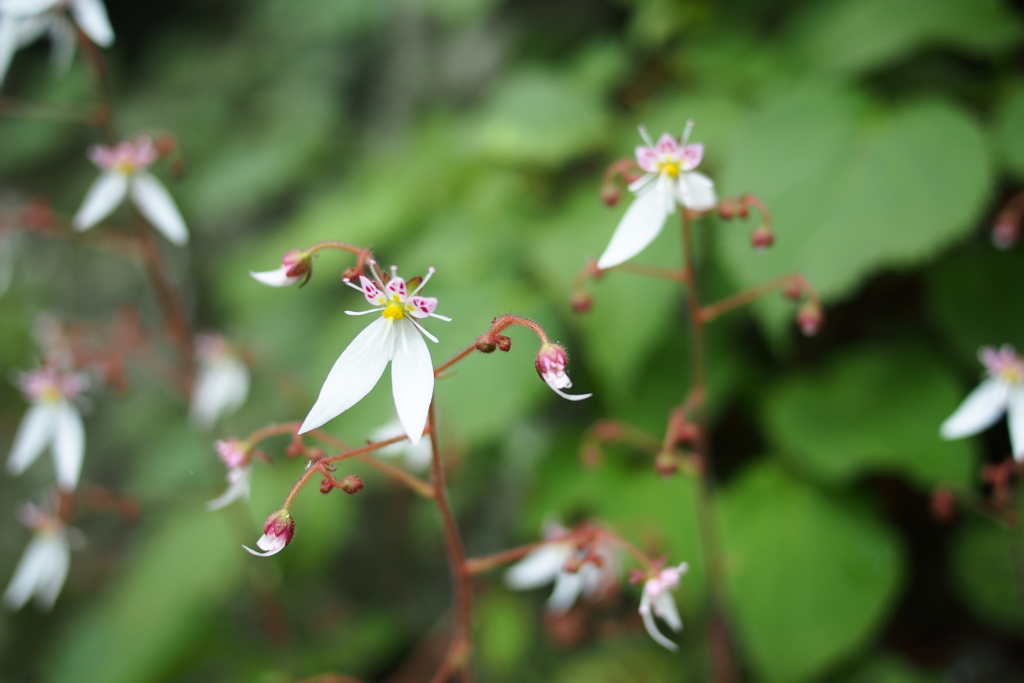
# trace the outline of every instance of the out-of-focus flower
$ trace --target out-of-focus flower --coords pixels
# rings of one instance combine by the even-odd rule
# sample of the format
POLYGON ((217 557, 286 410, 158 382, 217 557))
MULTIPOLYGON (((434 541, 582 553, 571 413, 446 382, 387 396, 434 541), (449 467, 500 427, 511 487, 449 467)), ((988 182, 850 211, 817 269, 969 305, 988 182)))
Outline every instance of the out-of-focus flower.
POLYGON ((52 366, 22 374, 20 385, 31 405, 18 428, 7 464, 8 472, 19 475, 37 459, 47 446, 51 446, 58 487, 69 492, 75 488, 79 480, 85 448, 85 437, 82 419, 72 400, 89 385, 85 374, 61 371, 52 366))
POLYGON ((184 220, 167 190, 147 169, 158 157, 158 152, 149 136, 140 136, 131 140, 123 141, 112 147, 97 145, 89 149, 89 158, 103 171, 89 190, 72 223, 77 230, 87 230, 111 214, 118 205, 129 195, 132 201, 145 218, 171 242, 180 246, 188 242, 188 233, 184 220))
POLYGON ((1024 461, 1024 360, 1011 345, 1005 345, 1000 349, 985 347, 979 350, 979 356, 989 376, 970 393, 953 414, 940 427, 940 435, 946 439, 955 439, 979 433, 995 423, 1005 412, 1008 417, 1011 446, 1015 461, 1024 461))
POLYGON ((113 43, 114 35, 102 0, 0 0, 0 85, 2 83, 15 51, 32 43, 45 34, 49 34, 53 46, 51 58, 56 69, 67 70, 73 58, 77 39, 75 28, 68 15, 94 43, 106 47, 113 43))
MULTIPOLYGON (((421 440, 415 444, 405 441, 385 446, 373 452, 377 455, 383 457, 404 457, 405 464, 408 469, 414 471, 422 471, 427 469, 431 463, 432 455, 430 440, 421 440)), ((405 435, 405 432, 397 418, 376 429, 368 437, 370 441, 378 442, 405 435)))
POLYGON ((648 634, 659 644, 670 650, 675 650, 679 647, 659 631, 655 621, 655 616, 660 618, 675 632, 681 631, 682 623, 671 590, 678 585, 680 578, 688 569, 688 564, 684 562, 677 566, 663 569, 644 583, 639 611, 648 634))
POLYGON ((541 347, 535 360, 535 367, 540 377, 556 394, 570 401, 577 401, 586 399, 592 396, 592 393, 573 395, 565 393, 563 389, 572 388, 572 383, 566 373, 565 368, 568 361, 567 353, 563 347, 557 344, 545 342, 541 347))
POLYGON ((250 271, 250 275, 258 281, 269 286, 278 287, 285 287, 300 282, 304 284, 308 281, 312 273, 311 255, 307 252, 293 250, 285 254, 282 260, 282 266, 275 270, 258 272, 250 271))
POLYGON ((248 499, 250 491, 251 476, 252 472, 251 463, 252 448, 249 443, 238 439, 227 439, 215 441, 215 448, 219 456, 228 467, 227 478, 228 488, 217 498, 208 502, 206 508, 211 511, 222 508, 239 499, 248 499))
POLYGON ((198 335, 196 342, 197 371, 191 400, 190 415, 194 424, 203 429, 209 429, 221 418, 237 411, 247 399, 250 382, 250 376, 248 367, 238 352, 221 336, 214 334, 198 335))
POLYGON ((617 568, 611 548, 595 543, 587 551, 580 549, 577 543, 569 540, 560 541, 571 532, 557 523, 545 523, 544 535, 547 542, 528 554, 505 573, 505 582, 511 588, 517 590, 532 589, 554 582, 554 588, 547 602, 547 609, 554 613, 563 613, 571 608, 581 594, 589 598, 600 597, 616 580, 617 568), (593 562, 595 556, 600 558, 600 564, 593 562))
POLYGON ((360 276, 360 288, 346 279, 347 284, 362 292, 367 301, 376 307, 366 311, 346 311, 348 315, 382 314, 357 336, 336 361, 324 383, 318 398, 297 433, 301 434, 317 428, 346 410, 363 398, 375 385, 382 375, 388 362, 392 361, 392 387, 396 411, 402 427, 412 444, 418 443, 425 429, 429 405, 433 396, 434 374, 429 352, 422 336, 436 342, 436 338, 424 329, 419 321, 428 317, 451 320, 434 312, 437 298, 418 296, 434 271, 432 267, 414 290, 408 292, 406 281, 397 276, 394 266, 386 282, 378 278, 375 282, 364 276, 360 276))
POLYGON ((717 203, 713 182, 703 174, 693 171, 703 159, 703 144, 687 144, 693 123, 689 121, 679 142, 666 132, 655 144, 642 126, 639 131, 647 145, 636 147, 637 163, 646 174, 628 186, 637 195, 622 218, 609 244, 596 265, 602 269, 611 268, 633 257, 649 245, 659 234, 668 216, 675 212, 676 203, 693 210, 709 210, 717 203))
POLYGON ((7 232, 0 232, 0 296, 3 296, 7 291, 13 279, 17 248, 17 234, 12 231, 7 232))
POLYGON ((264 533, 257 543, 258 548, 264 552, 258 552, 243 546, 251 554, 264 557, 276 554, 290 543, 294 535, 295 523, 293 518, 288 510, 282 509, 270 515, 267 519, 264 526, 264 533))
POLYGON ((70 547, 67 529, 59 519, 31 505, 25 505, 20 516, 24 524, 33 530, 34 534, 27 547, 3 596, 3 600, 8 609, 19 610, 34 596, 39 607, 47 610, 52 608, 65 582, 70 562, 70 547))

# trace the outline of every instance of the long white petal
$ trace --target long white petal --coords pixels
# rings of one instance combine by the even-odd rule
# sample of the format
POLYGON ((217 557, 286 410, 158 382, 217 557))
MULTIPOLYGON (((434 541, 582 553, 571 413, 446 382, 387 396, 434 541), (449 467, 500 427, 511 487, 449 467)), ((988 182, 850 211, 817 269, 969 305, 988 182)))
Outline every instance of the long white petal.
POLYGON ((572 554, 572 549, 564 543, 550 543, 542 546, 532 551, 521 560, 506 571, 504 579, 507 586, 516 590, 523 590, 535 588, 552 582, 561 571, 565 563, 572 554))
POLYGON ((132 176, 130 183, 130 190, 133 201, 143 215, 172 243, 181 246, 188 242, 188 233, 184 220, 169 193, 157 179, 146 171, 137 171, 132 176))
POLYGON ((560 571, 556 578, 554 588, 546 606, 549 612, 559 614, 568 611, 576 601, 583 589, 583 578, 579 572, 572 572, 560 571))
POLYGON ((20 49, 28 46, 42 37, 48 32, 53 30, 54 25, 58 22, 57 18, 46 15, 39 16, 24 16, 17 20, 17 47, 20 49))
POLYGON ((395 324, 396 336, 392 364, 392 386, 397 416, 411 443, 414 447, 422 437, 426 424, 434 387, 434 372, 427 344, 414 325, 404 320, 395 324))
POLYGON ((297 433, 301 434, 316 429, 357 403, 372 389, 380 378, 390 358, 393 341, 390 337, 393 324, 390 320, 382 317, 372 323, 359 334, 344 351, 333 366, 322 387, 318 398, 297 433))
POLYGON ((3 599, 8 608, 16 610, 24 606, 35 592, 48 563, 49 550, 44 538, 35 534, 25 549, 13 576, 5 591, 3 599))
POLYGON ((191 402, 191 417, 194 423, 201 428, 208 429, 222 417, 238 410, 244 402, 248 394, 249 384, 249 371, 244 362, 237 358, 222 358, 200 366, 191 402))
POLYGON ((57 420, 53 445, 54 462, 58 487, 65 491, 71 491, 76 488, 81 471, 85 447, 85 434, 81 417, 77 410, 67 401, 57 404, 57 420))
POLYGON ((1011 445, 1014 458, 1018 461, 1024 461, 1024 386, 1018 385, 1010 393, 1007 410, 1011 445))
POLYGON ((128 182, 124 174, 112 171, 104 171, 90 188, 79 210, 72 221, 74 228, 81 231, 92 227, 105 218, 122 202, 126 195, 128 182))
POLYGON ((680 175, 678 187, 680 195, 679 199, 681 204, 690 209, 704 211, 712 208, 718 203, 713 182, 706 176, 698 172, 690 172, 680 175))
POLYGON ((972 391, 952 415, 941 424, 940 431, 941 436, 946 439, 955 439, 975 434, 991 426, 1002 414, 1006 408, 1010 386, 1005 382, 995 379, 987 379, 972 391))
POLYGON ((287 276, 284 266, 275 270, 258 272, 250 271, 250 275, 258 281, 266 285, 274 287, 284 287, 289 286, 301 280, 302 276, 297 277, 287 276))
POLYGON ((77 43, 77 36, 74 28, 70 22, 61 18, 50 23, 51 57, 52 67, 55 72, 62 75, 68 72, 72 64, 77 43))
POLYGON ((58 420, 57 412, 52 404, 42 403, 31 406, 22 420, 16 434, 10 455, 7 462, 7 470, 12 474, 20 474, 33 463, 53 439, 58 420))
POLYGON ((228 478, 229 485, 224 493, 206 504, 207 510, 212 511, 225 507, 236 500, 249 498, 252 470, 251 466, 229 469, 228 478))
POLYGON ((665 204, 656 188, 652 188, 636 197, 622 218, 606 249, 598 261, 598 267, 604 269, 620 264, 636 255, 652 242, 661 230, 667 216, 665 204))
POLYGON ((682 624, 674 598, 671 592, 665 590, 652 600, 652 605, 654 613, 661 618, 675 631, 681 630, 682 624))
POLYGON ((2 85, 7 71, 14 54, 18 46, 18 25, 19 19, 5 14, 0 14, 0 85, 2 85))
POLYGON ((659 631, 656 624, 651 608, 650 598, 645 591, 642 597, 639 611, 641 615, 646 631, 655 642, 672 651, 678 650, 678 646, 659 631))
POLYGON ((36 15, 46 11, 57 5, 60 0, 0 0, 0 12, 20 16, 25 16, 36 15))
POLYGON ((36 600, 38 605, 48 610, 52 608, 64 585, 68 572, 70 561, 70 547, 65 533, 61 533, 42 540, 48 544, 46 562, 43 574, 39 577, 39 581, 36 591, 36 600))
POLYGON ((75 21, 83 31, 95 44, 106 47, 114 43, 114 33, 102 0, 72 0, 70 9, 75 21))

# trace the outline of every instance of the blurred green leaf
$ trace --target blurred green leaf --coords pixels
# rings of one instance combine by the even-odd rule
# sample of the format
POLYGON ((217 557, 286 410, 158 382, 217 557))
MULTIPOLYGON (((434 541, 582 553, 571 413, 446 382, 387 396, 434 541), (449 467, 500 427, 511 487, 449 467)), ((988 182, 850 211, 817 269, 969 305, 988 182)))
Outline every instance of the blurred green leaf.
POLYGON ((994 129, 995 137, 995 147, 998 151, 998 155, 1016 176, 1018 180, 1024 180, 1024 83, 1018 81, 1014 82, 1000 108, 994 129))
POLYGON ((479 601, 476 610, 476 631, 479 635, 479 656, 482 666, 494 676, 504 676, 514 670, 517 664, 525 659, 534 638, 535 616, 527 609, 527 604, 518 597, 500 593, 492 593, 479 601))
POLYGON ((767 461, 753 466, 719 495, 720 522, 726 557, 731 610, 745 651, 764 681, 796 683, 816 677, 866 644, 895 599, 902 574, 902 553, 897 539, 864 508, 848 500, 813 489, 767 461))
POLYGON ((1010 48, 1021 39, 1020 22, 1012 10, 999 0, 832 0, 828 2, 809 3, 810 14, 797 24, 796 34, 802 39, 806 63, 816 67, 848 72, 860 72, 878 68, 932 46, 947 46, 960 48, 973 53, 989 53, 1010 48))
POLYGON ((899 657, 892 655, 876 655, 855 669, 847 675, 840 676, 835 679, 835 683, 940 683, 944 678, 937 674, 918 670, 908 662, 899 657))
POLYGON ((1024 539, 1020 538, 1021 528, 1006 530, 989 521, 969 519, 958 530, 952 546, 952 568, 954 585, 971 611, 980 618, 1007 631, 1018 632, 1024 621, 1024 585, 1020 584, 1024 572, 1024 539), (1010 534, 1018 534, 1014 540, 1010 534))
POLYGON ((835 357, 826 367, 788 377, 764 395, 763 424, 776 449, 810 475, 833 485, 870 472, 904 475, 926 490, 942 482, 970 486, 975 468, 970 441, 945 441, 939 438, 938 425, 956 409, 964 394, 957 380, 923 348, 863 348, 835 357))

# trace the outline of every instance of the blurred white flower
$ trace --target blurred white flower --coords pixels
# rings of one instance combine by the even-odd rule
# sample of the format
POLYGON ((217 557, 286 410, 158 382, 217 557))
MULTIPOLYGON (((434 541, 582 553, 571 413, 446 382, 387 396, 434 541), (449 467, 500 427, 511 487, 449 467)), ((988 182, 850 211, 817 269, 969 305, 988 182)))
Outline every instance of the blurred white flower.
POLYGON ((364 276, 360 276, 361 287, 345 282, 362 293, 375 308, 361 312, 345 311, 350 315, 361 315, 378 312, 382 315, 360 333, 344 351, 331 369, 318 397, 298 432, 302 434, 321 426, 358 402, 373 388, 382 375, 388 362, 392 361, 392 387, 397 415, 405 434, 414 445, 420 441, 425 428, 429 406, 433 396, 434 372, 429 352, 423 338, 438 340, 423 328, 419 321, 428 317, 451 320, 435 313, 437 299, 418 295, 433 273, 433 267, 412 291, 407 291, 406 281, 398 276, 394 267, 386 283, 378 279, 374 282, 364 276))
POLYGON ((20 513, 24 524, 33 529, 34 533, 3 595, 3 600, 8 609, 19 610, 34 596, 39 607, 47 610, 52 608, 66 580, 70 561, 70 545, 66 527, 59 519, 31 505, 26 505, 20 513))
POLYGON ((103 171, 89 190, 79 210, 72 220, 73 227, 80 231, 89 229, 108 216, 130 195, 132 201, 146 219, 171 242, 179 246, 188 243, 188 232, 184 220, 167 190, 147 169, 158 157, 157 150, 149 136, 140 136, 131 140, 123 141, 112 147, 97 145, 89 149, 89 158, 103 171))
POLYGON ((648 246, 659 234, 668 216, 674 213, 677 203, 688 209, 706 210, 715 206, 717 199, 712 181, 703 174, 693 171, 703 159, 703 144, 687 144, 693 121, 687 123, 679 142, 666 132, 655 145, 643 127, 639 131, 647 145, 636 147, 636 159, 645 175, 630 184, 629 189, 635 193, 636 197, 622 218, 608 245, 598 261, 598 267, 604 269, 618 265, 631 258, 648 246))
POLYGON ((1000 349, 985 347, 979 351, 979 357, 986 369, 988 377, 970 393, 953 414, 940 427, 941 436, 946 439, 955 439, 979 433, 995 423, 1003 414, 1007 413, 1012 452, 1015 460, 1024 462, 1024 360, 1011 345, 1005 345, 1000 349))
POLYGON ((644 583, 639 612, 648 633, 657 643, 670 650, 675 650, 679 647, 659 631, 654 618, 659 617, 675 632, 682 630, 682 623, 671 590, 679 584, 680 577, 688 571, 688 564, 684 562, 677 566, 663 569, 644 583))
POLYGON ((73 491, 79 480, 85 448, 85 435, 81 416, 71 400, 87 387, 88 381, 84 374, 61 371, 51 366, 22 374, 20 385, 31 405, 18 428, 7 463, 7 470, 14 475, 20 474, 32 464, 47 447, 51 447, 59 489, 73 491))
POLYGON ((228 505, 236 500, 249 498, 252 471, 251 462, 251 444, 237 439, 228 439, 215 441, 215 447, 219 456, 229 468, 226 475, 228 487, 223 494, 208 502, 206 506, 208 510, 213 511, 228 505))
MULTIPOLYGON (((429 440, 421 440, 415 444, 408 441, 404 441, 389 445, 374 451, 376 455, 383 457, 404 457, 405 464, 408 469, 414 471, 424 471, 429 467, 432 457, 431 444, 429 440)), ((402 425, 396 418, 373 431, 368 437, 370 441, 378 442, 406 435, 402 425)))
POLYGON ((237 351, 228 344, 220 335, 204 334, 197 337, 196 346, 197 371, 191 401, 190 415, 194 424, 203 429, 209 429, 221 418, 237 411, 244 403, 249 392, 250 376, 248 367, 237 351))
POLYGON ((0 0, 0 85, 2 83, 15 51, 34 42, 45 34, 49 34, 52 44, 52 60, 56 69, 65 70, 69 67, 74 55, 77 39, 75 28, 71 20, 96 44, 106 47, 113 43, 114 35, 102 0, 0 0))

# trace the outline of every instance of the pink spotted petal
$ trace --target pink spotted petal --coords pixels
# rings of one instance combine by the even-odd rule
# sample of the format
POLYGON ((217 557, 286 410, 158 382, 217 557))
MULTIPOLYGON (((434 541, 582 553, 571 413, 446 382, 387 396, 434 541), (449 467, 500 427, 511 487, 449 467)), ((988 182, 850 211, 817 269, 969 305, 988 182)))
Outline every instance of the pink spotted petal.
POLYGON ((360 285, 365 297, 370 304, 379 305, 383 303, 384 295, 382 291, 370 280, 367 277, 360 275, 360 285))
POLYGON ((398 296, 404 299, 407 293, 406 281, 402 278, 396 276, 391 278, 385 286, 386 289, 389 295, 394 296, 398 296))
POLYGON ((658 140, 656 146, 656 152, 663 154, 673 154, 677 152, 679 146, 677 141, 668 133, 664 133, 658 140))
POLYGON ((412 316, 419 319, 430 316, 436 308, 438 300, 433 297, 414 296, 407 302, 413 307, 412 316))
POLYGON ((704 152, 704 145, 699 143, 684 146, 681 150, 682 166, 682 171, 689 171, 699 166, 702 160, 704 152))
POLYGON ((636 157, 638 165, 645 171, 650 173, 654 173, 658 172, 657 160, 658 154, 656 150, 650 147, 644 146, 636 146, 636 157))

